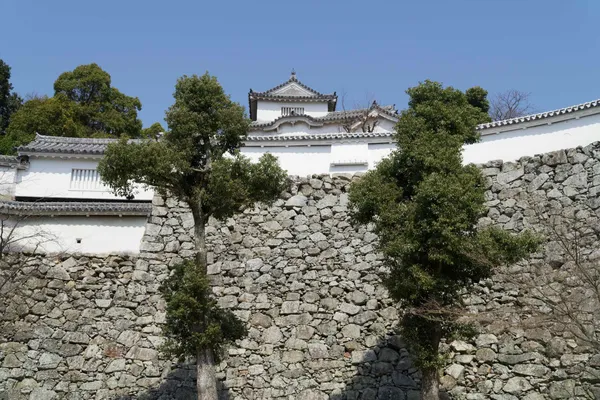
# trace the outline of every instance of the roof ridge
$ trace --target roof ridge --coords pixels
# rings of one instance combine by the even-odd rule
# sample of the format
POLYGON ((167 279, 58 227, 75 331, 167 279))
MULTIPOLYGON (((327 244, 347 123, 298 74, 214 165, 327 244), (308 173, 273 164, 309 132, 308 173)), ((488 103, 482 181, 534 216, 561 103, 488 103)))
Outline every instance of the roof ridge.
POLYGON ((88 214, 110 214, 147 215, 151 212, 152 206, 151 201, 143 202, 128 202, 124 201, 114 202, 108 202, 96 201, 92 202, 78 201, 42 201, 28 202, 9 200, 0 200, 0 211, 10 214, 43 215, 51 214, 66 215, 71 213, 88 214))
POLYGON ((272 92, 277 90, 291 83, 295 83, 317 96, 323 96, 323 94, 311 88, 303 83, 297 78, 295 73, 293 73, 289 79, 285 82, 270 89, 261 93, 267 94, 271 94, 272 92))
POLYGON ((119 140, 118 138, 99 138, 77 137, 60 136, 42 135, 36 132, 36 137, 34 141, 40 140, 43 141, 58 143, 83 143, 102 144, 106 144, 113 143, 119 140))
POLYGON ((394 134, 390 132, 355 132, 351 133, 336 133, 292 135, 256 135, 247 137, 245 141, 273 141, 296 140, 315 140, 361 138, 377 138, 390 137, 394 134))
POLYGON ((570 113, 584 109, 593 108, 600 106, 600 99, 594 100, 553 110, 545 111, 527 115, 501 120, 494 121, 477 125, 478 130, 521 123, 539 119, 542 119, 559 115, 570 113))
MULTIPOLYGON (((287 97, 284 95, 275 95, 271 93, 282 88, 291 83, 295 83, 299 85, 299 86, 313 94, 315 96, 301 96, 304 97, 337 97, 335 92, 332 94, 324 94, 312 88, 300 81, 297 77, 295 73, 293 73, 288 80, 265 91, 259 92, 255 92, 250 88, 250 95, 259 96, 278 96, 287 97)), ((294 97, 300 97, 299 95, 294 97)))

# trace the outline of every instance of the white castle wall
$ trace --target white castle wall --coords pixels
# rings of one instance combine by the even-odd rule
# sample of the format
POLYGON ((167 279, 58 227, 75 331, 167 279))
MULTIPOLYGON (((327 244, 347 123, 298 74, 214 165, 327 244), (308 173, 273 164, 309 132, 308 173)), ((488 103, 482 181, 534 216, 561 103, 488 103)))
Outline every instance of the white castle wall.
POLYGON ((490 129, 482 132, 481 142, 465 147, 464 156, 465 162, 474 163, 484 163, 490 160, 514 161, 524 156, 545 153, 580 146, 585 146, 596 141, 600 140, 600 113, 556 122, 556 118, 547 120, 553 124, 546 123, 536 126, 527 127, 528 124, 520 124, 519 128, 494 134, 489 134, 490 129))
POLYGON ((134 255, 139 254, 141 241, 147 220, 147 216, 129 216, 125 217, 111 216, 61 216, 53 217, 31 217, 17 222, 15 230, 11 237, 16 239, 13 245, 19 250, 54 254, 59 253, 93 255, 122 254, 134 255))
POLYGON ((350 143, 346 142, 320 145, 311 145, 260 147, 242 147, 242 153, 253 161, 257 161, 264 153, 268 152, 278 157, 281 167, 287 171, 289 175, 305 176, 313 174, 331 173, 348 173, 365 172, 374 166, 396 146, 392 143, 372 144, 357 142, 350 143), (341 163, 354 161, 358 163, 365 160, 366 164, 350 164, 342 165, 341 163))
MULTIPOLYGON (((547 123, 529 127, 527 123, 508 128, 492 128, 481 131, 481 142, 464 147, 464 162, 480 164, 492 160, 515 161, 522 157, 586 145, 600 140, 600 114, 596 114, 563 120, 556 118, 547 119, 547 123)), ((388 155, 395 147, 395 143, 371 143, 366 146, 366 140, 357 140, 352 142, 346 141, 330 144, 324 141, 303 141, 275 142, 278 146, 268 146, 271 142, 258 143, 250 142, 241 151, 252 159, 257 160, 262 154, 269 152, 278 157, 282 166, 291 175, 304 176, 314 174, 345 172, 363 172, 373 167, 384 157, 388 155), (330 166, 340 160, 368 160, 368 165, 330 166)), ((339 130, 339 126, 333 125, 308 130, 306 124, 298 122, 295 126, 285 125, 276 135, 330 133, 339 130)), ((378 129, 391 131, 393 127, 382 124, 378 129)))
MULTIPOLYGON (((99 190, 75 190, 70 188, 71 184, 71 174, 73 169, 96 169, 98 164, 98 159, 88 159, 88 160, 65 158, 36 158, 31 158, 29 168, 19 171, 19 176, 17 182, 15 193, 16 197, 31 197, 44 198, 49 197, 62 198, 85 199, 116 200, 121 198, 114 195, 111 191, 106 188, 99 190)), ((153 196, 153 192, 141 188, 135 198, 137 200, 151 200, 153 196)))

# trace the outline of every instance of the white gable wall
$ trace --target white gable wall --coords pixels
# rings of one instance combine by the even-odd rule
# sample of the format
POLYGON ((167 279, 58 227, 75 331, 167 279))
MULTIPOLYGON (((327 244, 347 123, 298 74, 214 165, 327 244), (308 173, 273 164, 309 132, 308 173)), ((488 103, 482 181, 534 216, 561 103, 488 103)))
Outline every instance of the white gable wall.
POLYGON ((304 114, 314 117, 320 117, 325 116, 328 112, 328 106, 327 102, 285 102, 263 101, 258 100, 257 103, 257 121, 262 122, 270 122, 282 116, 281 111, 281 107, 304 107, 304 114))

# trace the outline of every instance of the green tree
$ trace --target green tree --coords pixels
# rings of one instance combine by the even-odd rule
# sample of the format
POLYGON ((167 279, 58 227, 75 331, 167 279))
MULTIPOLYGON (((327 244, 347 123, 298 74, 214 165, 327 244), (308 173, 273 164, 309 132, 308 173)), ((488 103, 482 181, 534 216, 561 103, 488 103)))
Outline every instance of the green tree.
POLYGON ((11 115, 15 113, 22 104, 22 99, 13 91, 13 87, 10 82, 11 72, 10 66, 0 59, 0 134, 4 135, 11 119, 11 115))
POLYGON ((158 139, 160 134, 164 134, 165 130, 160 123, 157 122, 153 124, 150 127, 142 129, 141 137, 145 138, 149 138, 158 139))
POLYGON ((54 136, 99 137, 118 137, 125 135, 132 137, 140 137, 143 123, 136 116, 142 105, 138 98, 124 95, 117 89, 111 86, 111 76, 96 64, 80 65, 72 71, 61 74, 54 82, 54 97, 36 97, 26 102, 18 111, 13 114, 5 136, 0 142, 0 150, 4 153, 14 153, 15 147, 33 140, 36 133, 54 136))
POLYGON ((439 348, 440 341, 465 331, 466 326, 458 322, 461 306, 461 296, 473 283, 490 276, 495 266, 518 261, 527 256, 537 247, 537 239, 531 234, 512 235, 499 229, 478 229, 477 222, 485 213, 484 201, 485 181, 479 169, 472 165, 463 165, 461 151, 463 145, 478 141, 477 124, 487 120, 485 94, 481 89, 464 92, 429 81, 407 90, 410 97, 409 108, 401 113, 395 134, 397 149, 373 170, 351 186, 350 195, 354 219, 361 224, 373 223, 379 238, 379 248, 390 271, 384 275, 383 280, 392 298, 398 301, 404 311, 400 326, 401 333, 411 348, 423 375, 421 392, 422 400, 438 400, 439 370, 443 363, 439 348))
POLYGON ((167 111, 166 120, 171 130, 159 140, 147 139, 140 142, 128 142, 126 138, 109 146, 98 168, 103 180, 120 195, 131 196, 136 191, 134 182, 153 187, 161 194, 173 196, 187 203, 193 216, 196 252, 195 263, 180 266, 163 288, 167 301, 167 320, 164 332, 168 341, 167 347, 172 355, 196 357, 198 397, 204 400, 217 400, 217 394, 214 364, 219 348, 226 342, 239 338, 243 331, 233 317, 216 308, 216 304, 209 300, 206 278, 207 258, 205 227, 210 216, 219 219, 225 218, 256 202, 270 203, 284 190, 287 181, 286 174, 278 165, 276 158, 269 154, 263 155, 257 164, 240 155, 238 150, 249 129, 249 120, 245 117, 243 107, 231 101, 215 78, 207 74, 202 76, 181 77, 177 82, 174 95, 175 102, 167 111))

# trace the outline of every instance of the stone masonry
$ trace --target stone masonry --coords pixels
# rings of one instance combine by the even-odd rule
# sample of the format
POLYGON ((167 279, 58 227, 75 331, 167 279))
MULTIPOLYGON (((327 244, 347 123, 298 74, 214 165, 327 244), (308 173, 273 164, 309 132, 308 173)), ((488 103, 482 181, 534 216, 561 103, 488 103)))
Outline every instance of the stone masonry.
MULTIPOLYGON (((349 222, 347 189, 354 175, 294 177, 290 190, 271 207, 258 206, 224 222, 211 221, 208 228, 210 273, 220 306, 232 309, 249 327, 249 335, 229 349, 219 366, 223 399, 418 399, 419 376, 400 337, 393 333, 399 314, 380 283, 381 257, 374 251, 377 236, 365 227, 355 227, 349 222)), ((193 365, 164 359, 158 350, 161 340, 160 326, 166 316, 158 288, 172 265, 194 254, 191 216, 184 205, 175 200, 156 198, 138 257, 28 256, 19 254, 2 260, 19 271, 0 291, 0 399, 194 399, 193 365)), ((478 319, 481 331, 471 340, 443 344, 451 353, 441 382, 453 399, 563 399, 583 397, 580 382, 596 383, 588 372, 600 363, 596 356, 567 334, 546 331, 537 321, 526 291, 516 285, 501 271, 494 279, 480 284, 466 302, 473 316, 494 316, 478 319)), ((523 159, 515 163, 491 162, 481 167, 488 178, 487 203, 488 215, 479 222, 483 225, 497 225, 516 232, 526 228, 539 230, 539 216, 533 209, 540 205, 546 214, 569 216, 589 210, 590 223, 596 223, 597 195, 600 190, 600 144, 523 159)), ((551 242, 529 262, 511 269, 513 275, 545 262, 561 269, 561 256, 551 242)))

